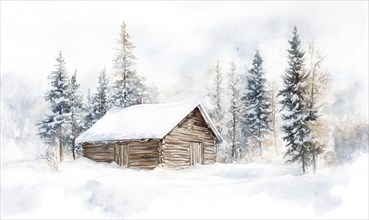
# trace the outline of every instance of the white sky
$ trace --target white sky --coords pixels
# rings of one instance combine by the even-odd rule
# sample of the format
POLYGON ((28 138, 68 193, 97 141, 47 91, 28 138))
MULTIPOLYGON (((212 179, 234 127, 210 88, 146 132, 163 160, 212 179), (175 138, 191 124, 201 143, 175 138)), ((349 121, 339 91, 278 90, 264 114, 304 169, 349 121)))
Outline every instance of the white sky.
POLYGON ((221 60, 222 68, 227 71, 231 60, 235 61, 241 71, 245 71, 256 49, 259 48, 264 60, 268 78, 280 78, 286 66, 286 51, 293 26, 297 24, 305 49, 308 41, 314 40, 318 47, 322 48, 327 55, 326 66, 336 85, 342 87, 359 82, 361 90, 358 99, 364 101, 367 113, 368 99, 368 2, 335 2, 331 1, 323 2, 260 2, 250 1, 222 2, 218 1, 188 2, 158 2, 80 1, 76 2, 68 1, 15 2, 1 1, 1 75, 20 75, 29 82, 37 84, 44 91, 47 87, 47 75, 52 71, 58 51, 62 50, 70 74, 77 67, 82 88, 95 87, 98 73, 106 66, 108 74, 112 72, 113 49, 120 30, 120 25, 125 19, 132 40, 136 47, 137 66, 138 72, 146 77, 168 96, 179 89, 185 89, 187 85, 183 80, 194 82, 188 89, 196 91, 196 88, 202 87, 217 59, 221 60))

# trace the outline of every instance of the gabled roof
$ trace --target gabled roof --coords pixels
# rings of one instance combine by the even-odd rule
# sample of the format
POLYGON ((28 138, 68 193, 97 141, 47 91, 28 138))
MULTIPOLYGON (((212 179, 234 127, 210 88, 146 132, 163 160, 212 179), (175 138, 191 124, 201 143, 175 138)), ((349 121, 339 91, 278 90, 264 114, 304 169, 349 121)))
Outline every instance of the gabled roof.
POLYGON ((181 102, 161 104, 146 104, 136 105, 124 108, 114 108, 110 110, 98 121, 89 129, 80 135, 76 140, 76 144, 86 142, 97 142, 123 140, 156 139, 162 139, 173 129, 190 113, 196 108, 198 108, 210 129, 212 130, 215 135, 218 142, 222 141, 221 136, 212 122, 201 103, 197 102, 190 102, 181 102))

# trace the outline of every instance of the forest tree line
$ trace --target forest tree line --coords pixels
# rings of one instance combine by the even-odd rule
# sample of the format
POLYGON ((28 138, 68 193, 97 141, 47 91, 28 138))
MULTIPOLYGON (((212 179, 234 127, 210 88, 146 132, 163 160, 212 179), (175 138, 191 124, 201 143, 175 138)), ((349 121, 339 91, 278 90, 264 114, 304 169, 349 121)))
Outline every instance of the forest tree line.
MULTIPOLYGON (((331 163, 336 163, 337 151, 327 151, 328 128, 323 109, 326 98, 329 76, 323 65, 325 58, 321 50, 311 42, 306 52, 303 49, 298 31, 295 26, 289 43, 287 67, 282 77, 283 85, 280 89, 275 81, 268 81, 265 77, 262 54, 257 50, 253 58, 251 67, 246 73, 240 73, 235 63, 231 62, 228 71, 223 71, 218 60, 213 71, 213 81, 206 98, 208 111, 217 128, 224 138, 224 142, 219 147, 218 156, 222 162, 250 161, 263 157, 266 148, 272 146, 276 156, 282 155, 286 162, 300 162, 303 174, 310 165, 315 173, 319 156, 326 150, 325 159, 331 163), (280 146, 280 135, 284 144, 283 150, 280 146)), ((158 94, 156 88, 147 86, 145 79, 138 74, 135 68, 136 58, 134 54, 134 46, 127 31, 126 24, 123 22, 115 53, 114 72, 113 76, 108 76, 105 69, 101 70, 98 79, 96 90, 92 95, 89 89, 85 99, 80 90, 80 85, 77 81, 77 69, 69 78, 65 65, 65 61, 60 51, 57 57, 55 69, 49 76, 51 88, 46 94, 45 99, 49 104, 50 108, 43 118, 37 125, 39 129, 39 135, 49 147, 44 156, 52 167, 63 160, 63 151, 70 151, 75 159, 77 154, 81 154, 81 149, 75 146, 75 140, 81 133, 89 128, 97 121, 112 107, 126 107, 138 104, 156 102, 158 94)))
POLYGON ((265 77, 262 55, 257 50, 252 61, 252 66, 247 73, 237 74, 235 64, 231 62, 229 72, 224 77, 218 62, 215 68, 215 75, 214 84, 209 96, 213 107, 211 114, 218 128, 227 141, 224 153, 228 160, 251 160, 263 156, 265 140, 269 137, 272 141, 276 155, 280 153, 277 147, 280 130, 285 146, 284 157, 287 162, 301 162, 303 173, 310 164, 316 169, 317 159, 322 152, 324 145, 320 142, 318 121, 322 115, 321 109, 325 92, 329 78, 327 73, 321 67, 324 58, 321 52, 311 43, 307 53, 309 64, 305 65, 305 53, 302 49, 300 38, 296 26, 292 34, 292 39, 289 40, 290 47, 288 51, 288 65, 282 78, 284 86, 279 90, 276 82, 268 82, 265 77), (225 90, 228 90, 228 99, 225 95, 225 90), (276 123, 281 120, 281 126, 276 123), (227 86, 223 81, 227 80, 227 86), (280 116, 280 120, 276 116, 280 116))
POLYGON ((49 110, 38 124, 39 128, 39 135, 44 141, 46 145, 50 147, 47 151, 45 157, 52 166, 63 160, 63 152, 68 151, 72 153, 74 159, 76 158, 76 154, 80 154, 81 149, 76 147, 75 140, 82 132, 88 129, 106 113, 111 107, 126 107, 138 104, 149 103, 157 96, 156 88, 147 86, 145 78, 141 77, 137 72, 135 68, 136 57, 133 52, 134 46, 127 31, 126 25, 123 21, 115 53, 114 68, 114 74, 110 78, 106 73, 105 67, 99 74, 98 83, 95 93, 91 94, 89 89, 84 103, 83 100, 83 95, 80 90, 80 85, 77 81, 77 69, 69 78, 66 68, 66 63, 60 51, 56 59, 55 69, 49 76, 51 88, 46 94, 45 99, 49 104, 49 110), (58 150, 53 150, 56 145, 58 150))

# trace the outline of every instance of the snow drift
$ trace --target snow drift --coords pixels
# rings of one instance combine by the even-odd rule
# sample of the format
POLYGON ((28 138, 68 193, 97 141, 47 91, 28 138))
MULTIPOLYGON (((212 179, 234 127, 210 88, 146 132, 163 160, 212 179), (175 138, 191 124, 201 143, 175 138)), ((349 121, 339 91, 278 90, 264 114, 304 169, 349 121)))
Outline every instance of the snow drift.
POLYGON ((322 169, 316 174, 301 175, 300 166, 288 166, 277 163, 265 164, 261 163, 239 164, 217 164, 176 171, 157 168, 151 171, 128 169, 120 167, 115 164, 97 163, 84 158, 61 163, 59 173, 51 173, 43 161, 10 161, 2 163, 1 200, 1 218, 12 219, 44 219, 59 218, 68 219, 137 218, 160 218, 212 218, 216 219, 253 218, 291 219, 304 218, 341 218, 345 219, 362 218, 368 218, 368 154, 363 154, 352 165, 322 169))

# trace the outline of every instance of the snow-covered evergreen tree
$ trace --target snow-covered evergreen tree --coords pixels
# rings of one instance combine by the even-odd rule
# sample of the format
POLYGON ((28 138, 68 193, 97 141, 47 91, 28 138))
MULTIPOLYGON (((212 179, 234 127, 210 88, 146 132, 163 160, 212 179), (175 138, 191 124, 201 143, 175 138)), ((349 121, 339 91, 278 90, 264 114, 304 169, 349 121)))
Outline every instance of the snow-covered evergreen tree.
POLYGON ((128 34, 125 22, 121 26, 120 38, 118 40, 118 47, 116 53, 114 68, 115 68, 117 78, 114 83, 114 87, 113 102, 114 106, 120 106, 125 107, 137 104, 143 103, 143 98, 145 87, 143 80, 136 72, 135 65, 136 58, 133 53, 133 49, 135 48, 130 39, 130 35, 128 34))
POLYGON ((263 64, 263 60, 258 51, 256 51, 252 64, 252 68, 248 72, 246 79, 247 83, 246 91, 241 99, 244 103, 243 103, 246 108, 246 110, 243 115, 243 119, 244 124, 243 128, 243 134, 246 135, 247 144, 252 150, 257 149, 261 157, 262 153, 262 142, 263 138, 270 130, 270 118, 269 105, 270 105, 266 87, 266 80, 264 77, 263 64))
POLYGON ((242 114, 240 102, 240 88, 239 81, 240 77, 236 70, 235 64, 232 61, 230 70, 228 74, 228 88, 230 92, 230 105, 228 110, 230 115, 230 119, 227 123, 228 135, 230 142, 231 146, 231 154, 233 161, 235 161, 240 158, 242 154, 240 146, 240 134, 239 129, 240 125, 240 115, 242 114))
POLYGON ((84 113, 84 123, 83 130, 87 130, 88 129, 96 122, 95 117, 93 113, 93 99, 91 95, 91 91, 89 88, 87 94, 87 98, 86 102, 83 107, 84 113))
POLYGON ((211 88, 210 87, 209 95, 211 107, 210 115, 212 118, 216 126, 217 130, 221 133, 223 133, 224 128, 223 121, 224 117, 223 102, 224 91, 223 84, 223 77, 219 61, 217 61, 214 72, 215 73, 211 88))
POLYGON ((54 114, 50 113, 46 115, 45 115, 40 122, 36 124, 39 128, 39 132, 38 134, 45 144, 49 146, 56 146, 57 144, 57 135, 58 131, 57 130, 57 126, 55 122, 54 114))
POLYGON ((38 125, 40 126, 40 131, 39 133, 40 137, 44 139, 46 144, 57 145, 59 148, 59 160, 62 161, 63 159, 63 148, 68 138, 67 133, 65 128, 68 122, 70 111, 70 105, 68 97, 68 79, 67 72, 65 66, 65 62, 60 51, 56 59, 57 63, 56 68, 49 76, 51 86, 51 90, 48 91, 44 99, 50 104, 51 113, 46 116, 38 125))
POLYGON ((303 60, 304 54, 301 48, 301 42, 296 27, 294 27, 292 40, 289 40, 290 48, 288 51, 288 66, 283 77, 283 87, 278 94, 281 98, 280 103, 282 107, 282 118, 283 122, 282 129, 284 133, 283 139, 286 143, 287 148, 285 155, 287 162, 292 162, 301 161, 303 174, 305 173, 306 167, 311 163, 311 158, 308 153, 310 144, 309 136, 310 130, 307 124, 307 119, 308 113, 304 98, 306 91, 306 75, 303 70, 304 66, 303 60))
POLYGON ((82 100, 83 98, 79 90, 80 84, 77 83, 77 71, 76 69, 70 80, 69 85, 68 94, 70 105, 70 114, 68 130, 69 135, 71 150, 73 155, 73 159, 75 159, 76 158, 75 153, 75 140, 78 136, 83 130, 83 105, 82 100))
POLYGON ((107 77, 105 69, 100 73, 100 74, 98 78, 98 85, 96 94, 93 97, 93 107, 92 105, 93 111, 93 117, 94 121, 96 121, 103 117, 108 110, 110 109, 109 90, 109 81, 107 77))

